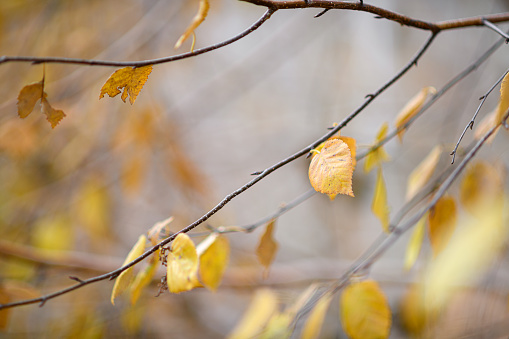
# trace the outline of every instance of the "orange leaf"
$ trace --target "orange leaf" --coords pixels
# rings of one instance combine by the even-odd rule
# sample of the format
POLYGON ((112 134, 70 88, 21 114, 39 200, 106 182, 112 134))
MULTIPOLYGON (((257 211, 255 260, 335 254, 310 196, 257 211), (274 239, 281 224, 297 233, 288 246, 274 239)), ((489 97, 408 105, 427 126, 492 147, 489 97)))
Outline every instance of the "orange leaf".
POLYGON ((200 254, 199 261, 199 272, 201 280, 204 286, 213 291, 216 291, 222 279, 223 274, 226 269, 229 260, 230 246, 227 238, 216 233, 213 233, 199 244, 196 251, 200 254))
POLYGON ((46 115, 48 121, 54 129, 62 119, 66 116, 64 112, 61 110, 55 110, 49 103, 44 96, 41 100, 41 112, 46 115))
POLYGON ((125 103, 128 96, 131 104, 133 104, 148 78, 152 70, 152 65, 141 67, 125 67, 114 72, 108 79, 101 89, 101 91, 99 99, 103 98, 106 93, 111 97, 114 97, 122 92, 121 98, 125 103))
POLYGON ((273 233, 275 225, 275 218, 267 224, 266 229, 264 233, 260 239, 256 252, 259 262, 264 266, 267 274, 269 268, 275 257, 276 251, 277 253, 278 246, 277 242, 273 238, 273 233))
POLYGON ((382 228, 385 232, 389 232, 390 215, 390 211, 387 202, 387 195, 386 186, 383 177, 382 173, 382 169, 383 168, 379 167, 378 172, 375 190, 374 194, 371 208, 374 214, 378 217, 382 224, 382 228))
POLYGON ((193 242, 187 234, 181 233, 175 238, 172 244, 171 250, 168 254, 167 261, 167 280, 168 288, 171 293, 178 293, 191 290, 199 285, 197 278, 198 264, 198 257, 196 249, 193 242))
MULTIPOLYGON (((114 306, 114 300, 128 288, 132 281, 133 277, 133 266, 124 271, 116 278, 114 286, 112 291, 111 298, 111 302, 114 306)), ((138 257, 144 252, 145 248, 146 239, 145 235, 141 235, 136 243, 128 254, 122 266, 126 265, 138 257)))
POLYGON ((456 226, 457 217, 456 204, 454 198, 444 196, 438 200, 434 207, 430 211, 429 215, 428 232, 434 256, 437 256, 447 245, 453 233, 456 226))
POLYGON ((184 33, 179 39, 175 45, 175 49, 178 49, 181 45, 194 31, 205 19, 208 13, 209 7, 210 7, 209 2, 208 0, 200 0, 199 8, 197 13, 193 19, 193 20, 184 33))
MULTIPOLYGON (((396 128, 399 129, 415 116, 415 114, 419 112, 425 102, 426 99, 429 93, 434 94, 436 93, 436 89, 430 86, 424 88, 407 103, 397 116, 395 124, 396 128)), ((401 143, 402 139, 406 129, 404 129, 398 132, 398 138, 401 143)))
MULTIPOLYGON (((379 166, 382 162, 386 162, 390 160, 390 158, 383 147, 384 146, 380 146, 380 147, 374 150, 370 151, 367 155, 365 159, 364 166, 364 171, 367 173, 371 171, 374 167, 379 166)), ((375 145, 379 143, 387 137, 388 123, 384 123, 381 127, 376 136, 375 145)))
POLYGON ((351 151, 346 143, 337 139, 333 139, 325 142, 323 149, 313 157, 309 169, 309 177, 311 184, 316 191, 329 195, 332 199, 337 194, 345 194, 353 197, 352 184, 353 168, 351 151))
POLYGON ((46 93, 43 92, 43 81, 35 83, 23 87, 19 93, 17 105, 18 109, 18 114, 20 118, 26 118, 33 110, 37 101, 46 96, 46 93))
POLYGON ((388 338, 391 325, 391 312, 384 294, 375 281, 368 280, 363 282, 353 283, 345 288, 342 293, 340 302, 341 316, 341 320, 344 329, 348 336, 353 339, 388 338))
POLYGON ((413 170, 408 179, 406 197, 407 201, 411 199, 424 187, 431 177, 437 165, 441 155, 442 151, 442 147, 437 144, 425 159, 413 170))

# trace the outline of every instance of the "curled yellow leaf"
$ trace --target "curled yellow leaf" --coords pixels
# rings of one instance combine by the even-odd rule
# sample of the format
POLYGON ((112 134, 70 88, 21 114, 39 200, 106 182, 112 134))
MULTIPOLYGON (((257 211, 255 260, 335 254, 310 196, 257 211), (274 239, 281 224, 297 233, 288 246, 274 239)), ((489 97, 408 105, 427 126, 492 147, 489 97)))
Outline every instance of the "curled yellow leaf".
POLYGON ((442 151, 442 147, 438 145, 433 148, 433 149, 423 161, 413 170, 408 179, 407 186, 407 190, 406 197, 407 201, 411 199, 424 187, 431 177, 437 165, 441 155, 442 151))
POLYGON ((37 101, 41 99, 47 95, 43 91, 43 81, 35 83, 23 87, 19 93, 18 98, 17 106, 18 110, 18 114, 20 118, 26 118, 33 110, 37 101))
POLYGON ((383 168, 379 167, 377 177, 376 185, 371 208, 373 212, 378 218, 381 221, 384 232, 389 232, 390 212, 387 201, 387 192, 385 183, 383 177, 382 173, 382 169, 383 168))
POLYGON ((152 65, 140 67, 125 67, 114 72, 108 79, 101 89, 101 91, 99 99, 103 98, 106 93, 111 97, 114 97, 122 92, 121 98, 125 103, 128 96, 131 104, 133 104, 148 78, 152 70, 152 65))
MULTIPOLYGON (((111 302, 114 306, 114 300, 128 288, 132 281, 133 275, 133 268, 131 267, 124 271, 116 278, 114 286, 112 291, 111 298, 111 302)), ((141 235, 136 243, 128 254, 122 266, 126 265, 141 255, 142 255, 145 249, 146 239, 145 235, 141 235)))
POLYGON ((326 141, 321 151, 312 158, 309 170, 309 177, 311 184, 316 191, 329 195, 329 197, 339 194, 345 194, 353 197, 352 184, 353 169, 351 152, 347 144, 341 140, 336 139, 326 141))
POLYGON ((267 275, 268 270, 274 259, 278 248, 278 243, 273 239, 273 234, 275 226, 275 218, 267 224, 266 229, 260 240, 256 250, 257 257, 260 263, 264 266, 265 270, 265 275, 267 275))
MULTIPOLYGON (((181 46, 183 42, 189 38, 194 31, 205 19, 208 13, 208 12, 210 5, 208 0, 200 0, 199 8, 197 13, 193 19, 191 23, 186 30, 181 36, 175 45, 175 49, 177 49, 181 46)), ((194 42, 193 45, 194 47, 194 42)))
POLYGON ((199 254, 199 273, 202 284, 207 288, 213 291, 216 291, 222 279, 225 270, 228 264, 230 250, 229 243, 227 238, 216 233, 213 233, 197 246, 197 251, 199 254), (205 244, 206 248, 202 249, 200 245, 205 244), (212 240, 209 245, 207 239, 212 239, 212 240))
MULTIPOLYGON (((382 145, 376 149, 370 151, 367 155, 365 159, 364 166, 364 170, 366 173, 370 172, 373 168, 378 166, 382 163, 390 160, 389 156, 382 145)), ((377 134, 375 141, 375 145, 379 143, 387 137, 388 123, 384 123, 381 127, 377 134)))
POLYGON ((168 254, 167 261, 167 282, 168 288, 171 293, 178 293, 191 290, 199 285, 197 278, 198 264, 198 257, 196 249, 193 242, 187 234, 181 233, 175 238, 172 244, 171 250, 168 254))
POLYGON ((439 254, 446 246, 451 238, 456 226, 457 216, 456 204, 454 199, 448 196, 444 196, 439 199, 433 208, 432 208, 429 213, 428 232, 432 249, 435 256, 439 254))
MULTIPOLYGON (((397 116, 395 124, 396 128, 400 128, 404 125, 415 116, 422 107, 426 100, 428 94, 435 94, 437 90, 433 87, 429 86, 424 88, 407 103, 397 116)), ((403 129, 398 132, 398 138, 401 142, 406 129, 403 129)))
POLYGON ((391 314, 386 297, 376 282, 372 280, 349 284, 342 292, 340 301, 341 321, 343 328, 349 337, 353 339, 373 339, 388 338, 390 332, 391 322, 391 314))

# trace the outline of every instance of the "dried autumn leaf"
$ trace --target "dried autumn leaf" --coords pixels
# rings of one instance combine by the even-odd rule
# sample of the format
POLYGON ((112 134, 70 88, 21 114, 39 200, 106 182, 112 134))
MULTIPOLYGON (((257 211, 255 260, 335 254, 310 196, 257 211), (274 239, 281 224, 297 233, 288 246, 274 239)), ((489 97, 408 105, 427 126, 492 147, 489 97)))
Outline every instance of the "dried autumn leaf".
POLYGON ((43 81, 35 83, 23 87, 19 93, 17 105, 18 109, 18 114, 20 118, 26 118, 33 110, 37 101, 41 99, 47 95, 43 91, 43 81))
POLYGON ((245 313, 242 319, 228 337, 228 339, 238 339, 253 338, 259 335, 269 320, 277 311, 278 303, 277 296, 271 291, 267 289, 262 289, 257 291, 248 309, 245 313))
POLYGON ((444 196, 439 199, 433 208, 429 212, 428 232, 434 256, 437 256, 446 246, 451 238, 456 226, 457 218, 456 204, 454 199, 452 197, 444 196))
POLYGON ((321 298, 311 311, 302 331, 301 339, 314 339, 319 338, 320 332, 330 303, 333 297, 328 295, 321 298))
POLYGON ((131 305, 135 305, 141 294, 144 288, 149 285, 156 272, 159 265, 159 260, 160 250, 157 250, 151 257, 149 264, 145 268, 145 269, 139 272, 136 276, 134 280, 131 285, 130 298, 131 305))
POLYGON ((191 23, 186 30, 179 39, 175 45, 175 49, 178 49, 182 44, 206 18, 210 6, 208 0, 200 0, 199 8, 197 13, 193 19, 191 23))
POLYGON ((199 274, 203 285, 212 291, 216 291, 221 282, 225 270, 228 264, 230 251, 229 243, 227 238, 216 233, 212 233, 208 238, 212 239, 211 243, 207 245, 205 240, 197 246, 197 251, 199 254, 199 274), (202 250, 200 246, 203 242, 207 247, 202 250))
MULTIPOLYGON (((366 173, 370 172, 373 168, 378 166, 382 163, 390 160, 389 156, 382 145, 376 149, 373 150, 368 153, 365 159, 364 166, 364 170, 366 173)), ((384 123, 381 127, 376 136, 375 145, 379 144, 383 140, 387 137, 388 123, 384 123)))
POLYGON ((199 285, 197 278, 198 264, 198 255, 194 244, 188 235, 181 232, 175 239, 172 244, 171 250, 168 254, 167 261, 167 280, 168 288, 171 293, 178 293, 191 290, 199 285))
MULTIPOLYGON (((327 140, 337 139, 341 140, 347 144, 349 149, 350 149, 352 160, 352 166, 355 171, 356 163, 356 141, 354 138, 341 136, 334 136, 330 138, 327 140)), ((317 151, 316 153, 320 152, 323 147, 325 143, 326 142, 324 142, 314 149, 314 152, 317 151)))
POLYGON ((66 116, 64 112, 61 110, 56 110, 52 107, 44 96, 41 100, 41 113, 45 114, 48 121, 51 125, 54 129, 62 119, 66 116))
POLYGON ((341 313, 341 322, 345 331, 350 338, 355 339, 388 338, 390 332, 391 322, 391 312, 384 294, 375 281, 367 280, 349 285, 343 291, 341 295, 340 305, 341 313))
MULTIPOLYGON (((430 94, 435 94, 437 90, 433 87, 429 86, 424 88, 407 103, 397 116, 395 125, 398 130, 416 115, 422 107, 429 93, 430 94)), ((403 129, 398 132, 398 138, 401 143, 406 129, 403 129)))
POLYGON ((389 232, 390 212, 387 201, 387 195, 386 186, 383 177, 382 173, 382 169, 383 168, 379 167, 377 177, 376 185, 371 208, 373 212, 378 218, 381 221, 384 232, 389 232))
POLYGON ((407 246, 404 263, 404 268, 407 270, 411 269, 415 263, 420 252, 425 232, 425 227, 428 213, 426 213, 417 223, 415 226, 407 246))
MULTIPOLYGON (((121 273, 116 279, 112 292, 111 297, 111 302, 114 306, 114 300, 120 295, 128 288, 132 281, 133 277, 133 267, 131 267, 121 273)), ((141 235, 138 240, 132 248, 128 254, 122 266, 126 265, 141 255, 142 255, 145 249, 146 239, 145 235, 141 235)))
POLYGON ((273 238, 273 233, 275 225, 275 218, 267 224, 266 229, 264 233, 261 238, 256 250, 257 257, 259 261, 265 268, 265 275, 266 275, 270 266, 275 258, 276 253, 278 248, 278 244, 273 238))
POLYGON ((406 197, 407 201, 411 199, 424 187, 431 177, 437 165, 441 155, 442 151, 442 147, 438 145, 433 148, 433 149, 423 161, 413 170, 408 179, 407 186, 407 190, 406 197))
POLYGON ((326 194, 331 198, 338 194, 345 194, 353 197, 352 184, 353 169, 351 151, 346 143, 337 139, 333 139, 325 142, 321 151, 312 158, 309 169, 309 177, 311 184, 316 191, 326 194))
POLYGON ((111 97, 114 97, 122 92, 121 98, 125 103, 128 96, 131 104, 133 104, 148 78, 152 70, 152 65, 140 67, 125 67, 114 72, 108 79, 101 89, 101 91, 99 99, 103 98, 106 93, 111 97))

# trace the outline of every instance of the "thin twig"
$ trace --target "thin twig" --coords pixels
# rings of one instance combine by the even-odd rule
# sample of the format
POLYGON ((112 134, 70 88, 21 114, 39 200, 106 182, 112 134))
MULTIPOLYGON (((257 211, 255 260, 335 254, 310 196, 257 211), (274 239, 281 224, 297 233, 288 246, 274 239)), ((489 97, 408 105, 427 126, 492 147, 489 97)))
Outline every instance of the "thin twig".
POLYGON ((495 25, 485 18, 484 17, 482 21, 485 26, 491 29, 506 39, 506 43, 509 42, 509 35, 504 32, 501 30, 495 25))
POLYGON ((4 56, 0 57, 0 65, 9 62, 29 62, 33 64, 48 63, 71 64, 76 64, 94 66, 105 66, 124 67, 128 66, 135 67, 140 67, 150 65, 154 65, 171 62, 192 57, 209 52, 216 49, 226 46, 243 38, 253 32, 272 16, 277 9, 273 8, 268 8, 266 12, 254 23, 248 28, 239 34, 225 41, 200 49, 190 52, 183 53, 178 55, 141 61, 112 61, 96 60, 73 58, 49 57, 12 56, 4 56))

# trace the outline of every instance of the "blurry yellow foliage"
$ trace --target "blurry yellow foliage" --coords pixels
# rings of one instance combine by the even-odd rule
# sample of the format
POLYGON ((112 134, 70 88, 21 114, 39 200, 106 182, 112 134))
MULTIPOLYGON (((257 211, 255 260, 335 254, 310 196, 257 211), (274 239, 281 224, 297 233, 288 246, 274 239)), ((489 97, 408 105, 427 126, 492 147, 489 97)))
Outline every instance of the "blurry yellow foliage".
POLYGON ((447 196, 442 196, 437 202, 433 208, 429 212, 428 232, 434 256, 437 256, 447 245, 455 229, 457 221, 457 212, 455 200, 451 197, 447 196))
POLYGON ((193 19, 191 23, 186 30, 181 36, 175 45, 175 49, 178 49, 186 39, 190 38, 189 37, 194 31, 205 19, 208 13, 208 12, 210 5, 208 0, 200 0, 198 12, 197 13, 193 19))
POLYGON ((256 250, 256 254, 259 261, 265 268, 264 275, 266 278, 270 266, 274 260, 277 252, 278 246, 277 242, 273 239, 273 234, 275 226, 275 219, 272 219, 266 226, 265 232, 260 239, 256 250))
POLYGON ((421 249, 423 240, 424 239, 426 222, 428 218, 428 213, 426 213, 417 223, 415 226, 407 246, 405 254, 404 267, 407 270, 411 269, 415 263, 417 259, 421 249))
MULTIPOLYGON (((366 173, 370 172, 373 168, 378 166, 382 163, 390 160, 389 156, 382 145, 376 149, 370 151, 367 155, 365 159, 364 166, 364 170, 366 173)), ((387 135, 388 125, 387 123, 384 123, 379 130, 376 137, 374 145, 376 145, 386 138, 387 135)))
MULTIPOLYGON (((398 130, 416 115, 422 107, 429 93, 430 94, 436 94, 436 89, 430 86, 424 88, 407 103, 397 116, 395 125, 398 130)), ((403 129, 397 133, 400 143, 406 130, 406 129, 403 129)))
POLYGON ((75 194, 74 214, 77 222, 81 224, 90 234, 93 238, 101 238, 108 234, 109 234, 111 218, 111 201, 110 196, 100 176, 92 175, 83 182, 75 194))
POLYGON ((408 179, 407 184, 407 188, 406 197, 407 201, 411 200, 427 183, 431 177, 437 165, 439 160, 442 153, 442 146, 436 145, 424 160, 413 170, 408 179))
POLYGON ((309 316, 303 328, 302 332, 301 339, 314 339, 319 338, 320 332, 328 309, 333 296, 328 295, 321 298, 313 308, 310 312, 309 316))
POLYGON ((74 246, 74 234, 69 217, 61 213, 56 213, 39 218, 32 227, 31 236, 33 246, 41 249, 54 250, 71 250, 74 246))
POLYGON ((387 192, 385 183, 383 177, 381 165, 378 170, 377 179, 374 193, 371 208, 373 212, 378 218, 381 221, 384 232, 389 232, 390 214, 389 207, 387 201, 387 192))
POLYGON ((167 258, 167 282, 168 288, 171 293, 178 293, 188 291, 200 285, 197 278, 198 264, 199 266, 198 255, 194 243, 187 234, 181 233, 180 232, 173 242, 167 258))
POLYGON ((227 267, 229 260, 230 248, 228 240, 225 236, 222 236, 217 233, 213 233, 197 246, 197 252, 199 256, 199 270, 200 280, 203 285, 212 291, 216 291, 221 282, 224 273, 227 267))

